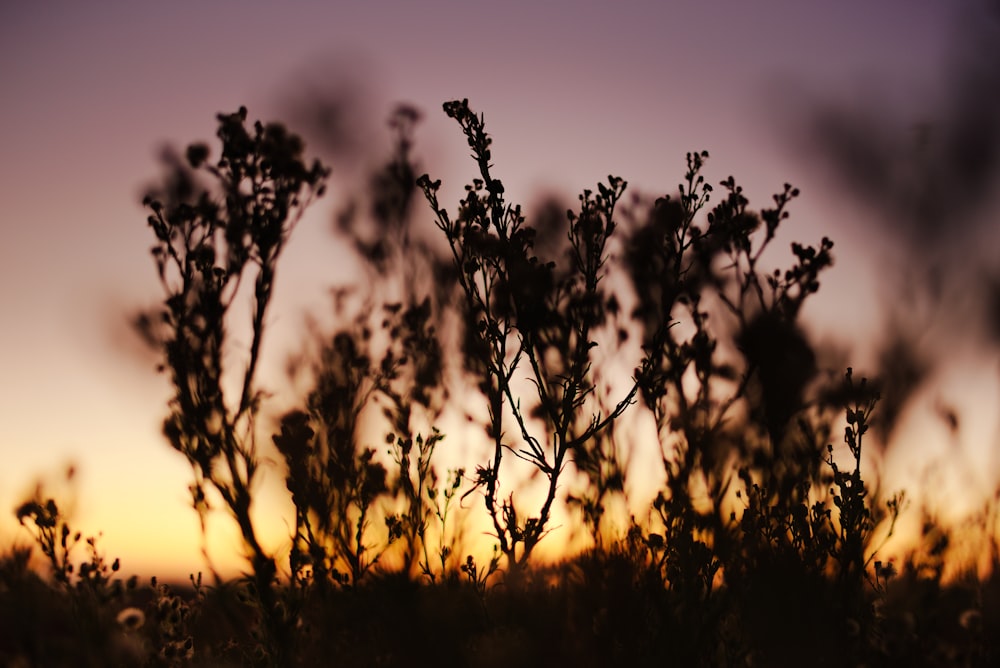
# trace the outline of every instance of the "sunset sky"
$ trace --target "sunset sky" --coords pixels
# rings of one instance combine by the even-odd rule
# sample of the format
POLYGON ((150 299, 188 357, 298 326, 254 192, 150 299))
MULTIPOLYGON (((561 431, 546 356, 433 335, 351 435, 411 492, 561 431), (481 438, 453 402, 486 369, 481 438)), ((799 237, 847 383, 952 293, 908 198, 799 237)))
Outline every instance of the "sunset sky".
MULTIPOLYGON (((633 190, 658 195, 676 191, 687 150, 709 150, 708 178, 715 183, 733 174, 758 209, 787 181, 802 189, 781 245, 833 238, 837 263, 806 314, 811 336, 841 344, 861 372, 890 313, 917 304, 925 311, 902 326, 925 323, 928 356, 949 355, 917 397, 887 463, 888 480, 913 480, 955 448, 963 458, 949 460, 949 488, 988 492, 997 479, 998 332, 990 330, 982 285, 997 278, 998 169, 987 163, 980 189, 953 192, 972 204, 921 236, 909 210, 884 189, 873 190, 842 172, 851 159, 874 165, 856 145, 869 138, 876 158, 906 146, 923 127, 946 144, 971 117, 974 136, 996 147, 999 103, 982 82, 1000 83, 998 50, 982 52, 984 24, 975 4, 940 0, 541 2, 213 1, 132 2, 3 2, 0 23, 0 544, 28 540, 12 513, 38 479, 57 481, 68 462, 79 471, 65 498, 74 498, 74 525, 102 537, 103 550, 122 559, 125 572, 181 577, 200 568, 198 520, 187 504, 188 465, 159 435, 170 387, 127 324, 130 315, 160 298, 140 196, 162 172, 158 158, 163 147, 213 138, 215 113, 247 105, 251 119, 295 121, 319 98, 343 101, 349 142, 332 161, 331 193, 297 229, 280 270, 261 380, 278 388, 286 356, 302 341, 304 315, 328 308, 327 290, 352 279, 352 258, 331 232, 330 217, 363 167, 382 159, 388 146, 384 123, 396 102, 408 102, 424 112, 415 150, 423 167, 456 191, 474 175, 460 131, 440 110, 443 101, 467 97, 495 139, 492 157, 511 199, 529 205, 551 192, 570 198, 612 173, 626 178, 633 190), (923 262, 944 272, 947 308, 899 295, 906 285, 919 293, 923 262), (934 407, 961 405, 962 429, 954 436, 933 418, 934 407), (860 119, 857 132, 840 133, 842 119, 860 119)), ((233 535, 212 548, 220 563, 236 564, 233 535)), ((288 530, 277 511, 268 529, 272 546, 288 530)), ((280 469, 264 472, 280 486, 280 469)))

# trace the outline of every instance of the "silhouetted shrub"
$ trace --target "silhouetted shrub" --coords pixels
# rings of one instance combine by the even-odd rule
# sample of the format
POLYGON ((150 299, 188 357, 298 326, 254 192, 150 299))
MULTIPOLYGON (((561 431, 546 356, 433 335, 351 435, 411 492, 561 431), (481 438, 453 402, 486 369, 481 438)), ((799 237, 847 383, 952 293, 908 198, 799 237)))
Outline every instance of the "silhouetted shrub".
POLYGON ((876 528, 891 534, 905 497, 882 497, 863 476, 884 382, 827 377, 798 317, 832 259, 832 241, 791 245, 791 267, 781 270, 762 266, 799 191, 786 183, 771 207, 755 212, 732 176, 713 187, 703 175, 708 153, 690 153, 677 195, 625 201, 626 182, 612 175, 565 214, 550 203, 533 217, 511 202, 493 170, 492 139, 465 100, 443 105, 467 139, 477 171, 454 213, 438 201, 443 185, 418 171, 411 155, 418 112, 403 105, 393 114, 394 154, 371 178, 369 192, 341 207, 336 228, 365 263, 365 283, 335 293, 336 324, 290 365, 307 377, 304 393, 271 433, 295 513, 287 565, 262 548, 250 513, 259 474, 262 393, 255 380, 276 267, 291 230, 307 205, 322 193, 328 169, 303 160, 304 143, 277 124, 246 126, 246 110, 219 116, 220 158, 200 143, 172 162, 163 187, 146 198, 164 304, 136 324, 160 350, 174 391, 163 433, 193 467, 192 504, 201 517, 218 501, 239 526, 251 571, 241 580, 184 586, 122 582, 92 539, 73 532, 55 500, 39 493, 16 510, 49 567, 50 583, 29 569, 31 550, 15 547, 0 562, 0 662, 16 665, 321 665, 665 665, 993 665, 997 603, 995 499, 982 516, 982 537, 991 554, 992 575, 944 582, 952 536, 928 515, 921 543, 899 566, 879 556, 876 528), (644 410, 653 420, 662 484, 641 515, 614 532, 616 500, 640 508, 627 483, 637 430, 623 421, 644 410), (473 466, 441 471, 442 423, 449 409, 481 424, 487 454, 473 466), (593 544, 553 565, 532 558, 560 503, 573 510, 593 544), (454 511, 473 494, 480 496, 496 544, 488 555, 465 552, 454 511), (251 301, 250 343, 236 375, 227 368, 231 306, 245 296, 251 301), (444 246, 430 244, 419 225, 421 193, 444 246), (542 497, 533 506, 518 487, 530 475, 542 483, 542 497), (633 376, 623 383, 600 365, 625 364, 633 376), (831 445, 843 421, 843 447, 831 445))

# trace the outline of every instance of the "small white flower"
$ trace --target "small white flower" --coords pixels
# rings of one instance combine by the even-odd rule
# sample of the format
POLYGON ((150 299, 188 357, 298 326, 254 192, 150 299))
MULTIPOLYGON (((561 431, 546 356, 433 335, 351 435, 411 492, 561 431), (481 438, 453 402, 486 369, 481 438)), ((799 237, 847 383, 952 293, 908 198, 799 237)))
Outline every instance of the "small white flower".
POLYGON ((144 613, 140 609, 133 607, 123 609, 117 616, 116 620, 119 625, 128 630, 133 631, 142 627, 145 621, 144 613))

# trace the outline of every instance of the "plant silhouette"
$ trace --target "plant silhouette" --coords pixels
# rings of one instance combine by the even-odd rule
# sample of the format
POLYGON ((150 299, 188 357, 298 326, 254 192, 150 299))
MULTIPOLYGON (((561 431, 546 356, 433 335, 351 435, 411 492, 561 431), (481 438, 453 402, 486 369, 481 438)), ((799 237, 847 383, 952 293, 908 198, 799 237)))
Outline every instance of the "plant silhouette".
POLYGON ((461 310, 466 324, 463 350, 466 369, 472 374, 489 407, 486 434, 492 443, 492 458, 477 468, 475 486, 482 489, 499 545, 511 569, 526 563, 539 541, 546 535, 561 476, 576 450, 584 450, 627 409, 639 388, 637 383, 605 414, 584 412, 594 391, 590 352, 597 344, 593 337, 606 315, 603 284, 607 242, 615 230, 614 211, 626 183, 615 176, 595 194, 587 190, 580 198, 580 211, 567 213, 568 250, 565 262, 542 261, 534 254, 535 229, 527 225, 520 206, 505 203, 503 183, 491 175, 491 141, 481 121, 464 100, 446 103, 444 112, 457 121, 466 137, 479 171, 453 219, 439 203, 437 193, 441 183, 425 175, 417 180, 448 242, 462 296, 461 310), (500 490, 501 467, 507 454, 529 463, 547 479, 545 498, 536 512, 526 516, 510 493, 504 499, 500 490), (537 395, 523 404, 512 385, 518 374, 526 374, 537 395), (545 428, 538 436, 529 423, 540 419, 545 428), (520 444, 508 441, 508 426, 520 436, 520 444))
POLYGON ((327 171, 317 160, 310 165, 303 160, 303 142, 278 124, 246 126, 247 111, 243 107, 234 114, 219 114, 217 135, 223 147, 217 161, 209 162, 210 150, 205 144, 193 144, 185 151, 186 163, 176 162, 163 191, 149 194, 143 201, 152 213, 147 220, 157 240, 152 252, 166 297, 163 308, 141 322, 150 338, 160 343, 175 392, 163 430, 172 447, 186 457, 193 469, 192 502, 204 522, 209 490, 217 494, 238 526, 250 558, 256 591, 273 653, 280 655, 280 627, 272 588, 277 571, 273 558, 262 548, 251 516, 252 492, 258 468, 254 426, 261 398, 254 383, 264 331, 265 315, 273 292, 276 266, 292 228, 313 198, 322 195, 327 171), (244 279, 253 283, 252 329, 248 357, 236 398, 227 401, 223 360, 230 309, 244 279), (213 186, 203 186, 198 179, 206 177, 213 186))
MULTIPOLYGON (((626 182, 614 176, 581 194, 573 210, 549 202, 532 214, 511 202, 499 177, 484 119, 463 100, 443 105, 471 148, 475 171, 454 211, 443 202, 446 187, 421 171, 413 153, 419 112, 402 105, 390 117, 393 153, 370 177, 367 191, 339 204, 335 229, 363 262, 363 281, 334 292, 332 329, 313 325, 289 368, 300 392, 267 433, 264 395, 256 380, 277 267, 290 234, 307 206, 323 193, 329 169, 306 159, 303 141, 277 124, 247 124, 247 110, 218 115, 219 158, 203 143, 170 160, 164 185, 145 198, 164 303, 138 320, 137 327, 160 351, 173 389, 163 433, 192 466, 191 503, 202 520, 217 505, 239 526, 249 570, 241 579, 181 586, 118 580, 121 566, 72 529, 58 502, 39 491, 15 511, 52 572, 51 585, 29 572, 30 550, 17 549, 0 558, 0 624, 0 661, 8 663, 162 666, 201 665, 393 665, 768 665, 993 665, 997 576, 947 584, 944 571, 954 540, 925 507, 920 541, 899 565, 882 552, 906 503, 902 493, 887 496, 867 480, 873 445, 902 399, 880 394, 917 361, 885 362, 886 379, 870 380, 825 369, 799 318, 832 261, 833 242, 791 243, 788 268, 767 267, 799 190, 786 183, 768 207, 756 212, 733 177, 711 184, 704 175, 708 153, 691 152, 675 195, 626 198, 626 182), (264 457, 273 444, 291 505, 287 560, 262 546, 253 511, 264 457), (553 532, 561 509, 590 545, 554 564, 540 560, 538 545, 553 532), (242 298, 250 303, 249 346, 236 356, 234 315, 242 298), (455 416, 468 418, 478 436, 447 452, 459 438, 440 431, 455 416), (466 542, 465 521, 478 511, 494 549, 466 542), (652 498, 638 499, 630 482, 638 469, 660 479, 652 498), (638 461, 640 437, 660 446, 652 461, 638 461), (52 626, 52 643, 18 616, 52 626), (445 470, 443 463, 464 450, 463 466, 445 470)), ((999 563, 995 499, 976 521, 991 567, 999 563)))

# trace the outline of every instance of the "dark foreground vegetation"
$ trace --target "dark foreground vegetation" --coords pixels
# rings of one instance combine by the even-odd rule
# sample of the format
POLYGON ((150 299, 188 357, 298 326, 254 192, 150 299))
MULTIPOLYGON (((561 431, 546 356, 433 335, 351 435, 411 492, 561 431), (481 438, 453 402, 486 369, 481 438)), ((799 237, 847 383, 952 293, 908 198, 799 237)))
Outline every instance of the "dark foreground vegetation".
POLYGON ((989 666, 998 662, 998 555, 990 510, 979 526, 990 569, 946 568, 953 553, 950 532, 930 519, 906 558, 889 562, 879 554, 905 506, 903 494, 885 495, 869 481, 872 436, 891 429, 879 412, 883 383, 823 368, 822 355, 799 326, 800 311, 832 262, 832 241, 793 245, 788 269, 761 266, 799 192, 786 184, 770 207, 755 212, 732 177, 713 187, 702 174, 707 153, 690 153, 678 194, 653 200, 625 196, 626 183, 617 176, 582 193, 574 210, 543 206, 530 220, 494 175, 491 139, 466 101, 443 106, 467 137, 477 171, 455 210, 440 201, 447 188, 416 168, 412 156, 416 111, 401 107, 390 120, 396 149, 365 195, 339 209, 337 229, 366 263, 360 285, 337 292, 335 331, 318 333, 288 368, 303 393, 296 409, 274 416, 255 378, 278 264, 292 229, 310 202, 323 194, 329 169, 304 159, 304 142, 277 124, 247 126, 246 110, 219 116, 220 155, 201 143, 190 146, 146 200, 164 302, 137 319, 137 329, 159 350, 173 389, 163 434, 192 467, 191 502, 196 513, 224 512, 238 525, 248 561, 246 578, 167 586, 124 578, 92 538, 82 538, 43 492, 16 509, 35 546, 11 549, 0 563, 0 662, 6 665, 681 666, 989 666), (295 514, 286 550, 274 555, 261 544, 253 506, 263 456, 281 460, 295 514), (557 565, 542 563, 535 549, 556 530, 587 536, 586 547, 557 565), (642 513, 629 481, 638 469, 663 481, 642 513), (488 528, 492 552, 481 553, 468 534, 478 512, 488 528), (477 457, 466 467, 444 469, 448 447, 477 457), (637 461, 636 438, 660 445, 653 461, 637 461), (443 433, 443 424, 464 424, 467 444, 443 433), (231 315, 242 301, 249 303, 249 326, 231 315), (33 554, 48 563, 46 578, 28 567, 33 554))

